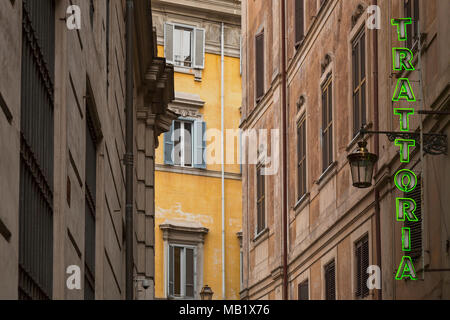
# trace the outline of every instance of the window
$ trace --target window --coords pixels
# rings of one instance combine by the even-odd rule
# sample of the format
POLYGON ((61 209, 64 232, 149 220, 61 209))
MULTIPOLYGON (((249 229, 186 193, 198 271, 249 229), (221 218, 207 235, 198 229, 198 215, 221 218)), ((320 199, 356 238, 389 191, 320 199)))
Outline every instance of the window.
POLYGON ((256 35, 255 40, 255 53, 256 57, 255 62, 255 72, 256 94, 256 104, 260 101, 264 95, 264 32, 259 33, 261 34, 256 35))
POLYGON ((333 160, 333 145, 332 122, 332 83, 331 76, 330 74, 322 88, 322 144, 323 166, 323 172, 332 164, 333 160))
POLYGON ((412 24, 407 24, 407 34, 406 47, 412 49, 416 49, 418 39, 419 35, 419 26, 418 24, 420 16, 419 11, 420 7, 419 6, 419 0, 405 0, 404 4, 405 14, 405 18, 412 18, 412 24))
POLYGON ((164 158, 165 164, 187 167, 192 167, 206 169, 205 153, 206 147, 206 141, 205 137, 206 127, 206 122, 195 120, 180 120, 174 121, 169 132, 164 133, 164 158))
POLYGON ((40 300, 52 298, 53 280, 53 212, 54 132, 54 84, 55 20, 55 2, 51 0, 38 1, 23 1, 22 28, 21 87, 20 126, 20 176, 19 201, 18 254, 19 258, 18 273, 18 299, 23 300, 40 300))
POLYGON ((336 300, 336 294, 335 273, 335 262, 334 260, 327 264, 324 269, 325 277, 325 299, 328 300, 336 300))
POLYGON ((184 121, 174 121, 174 164, 177 165, 191 167, 192 165, 192 122, 184 121))
POLYGON ((409 255, 412 260, 416 260, 420 258, 422 254, 422 224, 421 201, 421 180, 418 176, 417 186, 413 191, 404 194, 404 198, 410 198, 414 200, 416 204, 416 209, 414 213, 418 219, 418 221, 410 221, 406 218, 404 223, 404 227, 410 227, 410 235, 411 251, 409 251, 409 255))
POLYGON ((97 149, 98 135, 94 129, 93 114, 95 108, 91 92, 88 87, 88 96, 86 100, 87 105, 86 106, 87 113, 86 120, 86 140, 85 169, 85 275, 84 296, 86 300, 95 300, 95 258, 96 216, 96 183, 97 149))
POLYGON ((298 194, 298 199, 300 199, 307 191, 306 168, 306 117, 303 117, 300 121, 297 126, 297 158, 298 164, 297 162, 298 194))
POLYGON ((260 163, 257 167, 257 226, 256 233, 258 234, 262 232, 265 228, 266 227, 265 222, 265 175, 263 175, 263 172, 264 168, 260 163))
POLYGON ((310 281, 306 280, 304 281, 298 285, 298 300, 309 300, 309 282, 310 281))
POLYGON ((195 259, 196 253, 196 248, 189 246, 169 245, 169 296, 173 298, 195 298, 195 287, 196 278, 195 280, 196 266, 195 259))
POLYGON ((369 295, 369 289, 367 285, 367 281, 369 276, 367 272, 367 268, 369 267, 369 248, 368 235, 365 235, 362 239, 355 243, 355 249, 356 271, 356 287, 355 296, 358 298, 363 298, 369 295))
POLYGON ((304 0, 295 0, 295 42, 296 50, 303 39, 304 37, 304 0))
POLYGON ((174 31, 174 61, 175 65, 188 67, 192 67, 193 55, 193 41, 194 37, 192 28, 188 28, 177 26, 175 26, 174 31))
POLYGON ((94 0, 90 0, 89 6, 90 14, 90 20, 91 30, 93 27, 94 17, 95 11, 94 0))
POLYGON ((366 73, 365 50, 365 34, 363 29, 360 34, 354 39, 352 46, 352 61, 353 83, 353 135, 355 136, 366 123, 366 73))
POLYGON ((164 30, 164 49, 167 62, 182 67, 204 69, 205 29, 170 23, 165 23, 164 30))

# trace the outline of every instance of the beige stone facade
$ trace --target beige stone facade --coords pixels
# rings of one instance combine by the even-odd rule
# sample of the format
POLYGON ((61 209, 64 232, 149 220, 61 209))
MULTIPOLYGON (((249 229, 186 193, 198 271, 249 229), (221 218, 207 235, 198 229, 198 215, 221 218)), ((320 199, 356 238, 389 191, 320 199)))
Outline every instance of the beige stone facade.
MULTIPOLYGON (((126 43, 125 26, 126 0, 97 1, 44 1, 41 6, 55 5, 46 12, 55 19, 48 24, 49 30, 54 30, 54 56, 54 61, 46 61, 48 70, 54 65, 54 75, 50 76, 53 89, 53 135, 49 141, 54 145, 51 171, 53 192, 49 206, 52 210, 52 228, 51 243, 47 243, 52 253, 46 259, 40 245, 35 248, 34 255, 38 262, 49 258, 51 269, 47 274, 49 287, 44 287, 33 271, 25 270, 28 275, 43 292, 38 295, 53 299, 85 299, 86 254, 85 213, 87 209, 89 176, 86 172, 87 136, 91 130, 96 132, 94 179, 95 207, 94 232, 95 245, 93 278, 95 299, 125 299, 125 166, 123 161, 125 152, 126 43), (81 8, 81 29, 69 30, 62 18, 70 16, 65 12, 72 3, 81 8), (66 271, 71 264, 81 269, 81 289, 69 289, 66 283, 69 276, 66 271)), ((152 299, 154 295, 154 152, 160 134, 167 130, 175 114, 167 110, 167 104, 174 98, 173 81, 173 68, 166 65, 165 59, 156 57, 156 38, 152 31, 151 1, 134 0, 134 23, 133 28, 134 48, 134 195, 134 297, 140 299, 152 299), (144 279, 148 280, 148 287, 144 291, 142 284, 144 279)), ((19 217, 19 200, 23 195, 21 189, 21 111, 30 107, 22 104, 24 97, 22 84, 28 75, 22 75, 21 68, 23 56, 22 38, 27 36, 21 27, 26 7, 31 13, 31 24, 37 24, 36 8, 30 8, 30 1, 7 1, 0 2, 0 63, 2 74, 0 81, 1 104, 0 119, 0 191, 0 299, 35 298, 34 293, 20 287, 19 259, 24 245, 20 240, 21 221, 19 217)), ((48 47, 44 36, 37 40, 41 51, 48 47)), ((35 230, 40 230, 39 221, 35 221, 35 230)), ((29 214, 33 214, 35 208, 31 207, 29 214)), ((40 119, 35 119, 37 127, 40 119)))
MULTIPOLYGON (((369 151, 378 154, 379 158, 371 187, 365 190, 353 187, 347 155, 355 149, 359 136, 355 136, 353 90, 353 44, 365 34, 364 51, 359 53, 365 60, 365 122, 367 130, 399 131, 399 117, 393 114, 393 107, 411 107, 417 110, 448 111, 450 107, 450 73, 449 22, 446 16, 450 3, 444 0, 408 1, 418 3, 422 51, 420 59, 414 47, 416 72, 392 72, 392 48, 405 46, 397 38, 396 31, 389 19, 406 17, 407 0, 378 1, 381 17, 378 33, 378 71, 374 63, 374 31, 365 24, 369 16, 366 11, 373 1, 305 0, 303 10, 303 38, 296 42, 295 0, 286 2, 287 142, 287 181, 283 182, 281 168, 276 175, 265 176, 265 230, 255 236, 257 220, 257 165, 243 165, 243 239, 244 275, 241 299, 283 299, 283 243, 282 192, 286 189, 288 202, 287 255, 288 299, 299 299, 301 292, 311 299, 326 299, 332 290, 336 299, 375 299, 379 297, 375 288, 363 295, 357 292, 358 242, 367 235, 368 265, 380 265, 377 256, 377 234, 376 211, 379 204, 381 249, 382 299, 450 299, 450 262, 449 258, 450 224, 448 185, 450 181, 449 155, 425 155, 422 162, 419 147, 411 149, 409 163, 400 163, 398 149, 385 135, 379 135, 379 149, 375 150, 375 134, 366 135, 369 151), (422 245, 414 264, 419 281, 394 280, 402 255, 402 223, 396 221, 395 199, 405 195, 396 188, 393 179, 395 172, 406 167, 422 178, 421 212, 424 227, 418 232, 422 245), (416 103, 391 103, 395 85, 399 77, 409 77, 417 99, 416 103), (331 152, 324 158, 324 103, 332 108, 332 137, 331 152), (306 174, 299 174, 298 127, 306 124, 306 174), (378 128, 374 128, 375 122, 375 76, 378 81, 378 128), (334 261, 334 287, 327 286, 329 263, 334 261), (331 100, 323 102, 323 91, 329 85, 331 100), (305 178, 306 190, 302 192, 299 180, 305 178), (331 153, 331 163, 324 163, 331 153), (378 204, 375 194, 377 189, 379 193, 378 204)), ((241 127, 245 129, 256 128, 281 129, 282 105, 281 52, 281 1, 242 1, 243 102, 241 127), (264 33, 264 95, 256 102, 256 37, 264 33)), ((450 134, 450 115, 423 115, 423 132, 450 134)), ((410 131, 420 132, 420 117, 417 113, 411 118, 410 131)))

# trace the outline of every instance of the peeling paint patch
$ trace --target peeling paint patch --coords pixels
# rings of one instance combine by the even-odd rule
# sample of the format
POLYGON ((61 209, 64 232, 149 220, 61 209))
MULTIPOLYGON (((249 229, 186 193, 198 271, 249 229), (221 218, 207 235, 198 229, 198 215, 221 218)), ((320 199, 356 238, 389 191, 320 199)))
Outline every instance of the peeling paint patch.
POLYGON ((183 212, 180 203, 177 203, 168 209, 165 209, 160 207, 156 207, 156 212, 155 214, 156 218, 166 218, 179 219, 183 220, 190 221, 200 222, 205 225, 213 223, 213 219, 210 215, 191 213, 187 212, 183 212))

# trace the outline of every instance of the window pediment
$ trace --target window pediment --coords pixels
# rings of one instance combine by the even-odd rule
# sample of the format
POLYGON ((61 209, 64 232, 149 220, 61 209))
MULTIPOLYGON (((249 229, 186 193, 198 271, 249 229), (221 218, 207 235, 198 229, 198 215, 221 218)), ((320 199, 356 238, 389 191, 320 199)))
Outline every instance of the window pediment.
POLYGON ((200 223, 196 222, 192 222, 180 220, 167 220, 159 226, 163 233, 163 240, 172 243, 181 243, 185 244, 196 245, 200 243, 204 243, 204 239, 205 235, 209 232, 209 229, 205 227, 200 223))
POLYGON ((205 101, 201 100, 199 95, 195 94, 186 93, 180 92, 175 92, 175 99, 170 103, 168 109, 183 117, 188 117, 198 119, 202 119, 202 115, 199 111, 199 109, 204 107, 205 101))

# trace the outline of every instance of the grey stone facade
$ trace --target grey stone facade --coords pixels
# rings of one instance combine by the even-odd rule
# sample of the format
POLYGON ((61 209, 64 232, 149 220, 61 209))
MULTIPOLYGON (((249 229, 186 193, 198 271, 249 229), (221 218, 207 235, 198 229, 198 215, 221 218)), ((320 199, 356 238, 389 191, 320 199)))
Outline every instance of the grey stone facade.
MULTIPOLYGON (((85 233, 85 168, 87 120, 86 100, 90 99, 95 105, 95 129, 102 134, 96 150, 95 281, 95 299, 123 299, 125 295, 125 168, 123 161, 125 150, 125 13, 125 0, 109 0, 109 15, 107 15, 107 1, 95 1, 91 12, 88 0, 72 1, 81 7, 81 30, 68 30, 64 18, 70 1, 55 1, 54 147, 53 191, 53 256, 52 299, 84 299, 85 233), (68 290, 66 268, 71 265, 79 266, 81 270, 81 290, 68 290), (92 12, 92 27, 89 19, 92 12)), ((153 34, 150 1, 138 0, 134 2, 134 122, 134 192, 134 248, 135 298, 142 299, 153 299, 154 257, 154 152, 158 136, 167 129, 175 114, 167 110, 167 104, 174 98, 173 81, 173 68, 166 65, 164 59, 156 57, 156 40, 153 34), (151 285, 146 291, 142 287, 142 279, 149 280, 151 285)), ((0 63, 2 74, 0 81, 1 104, 0 115, 0 286, 0 299, 18 299, 19 230, 21 98, 22 16, 22 1, 0 1, 0 63)))

